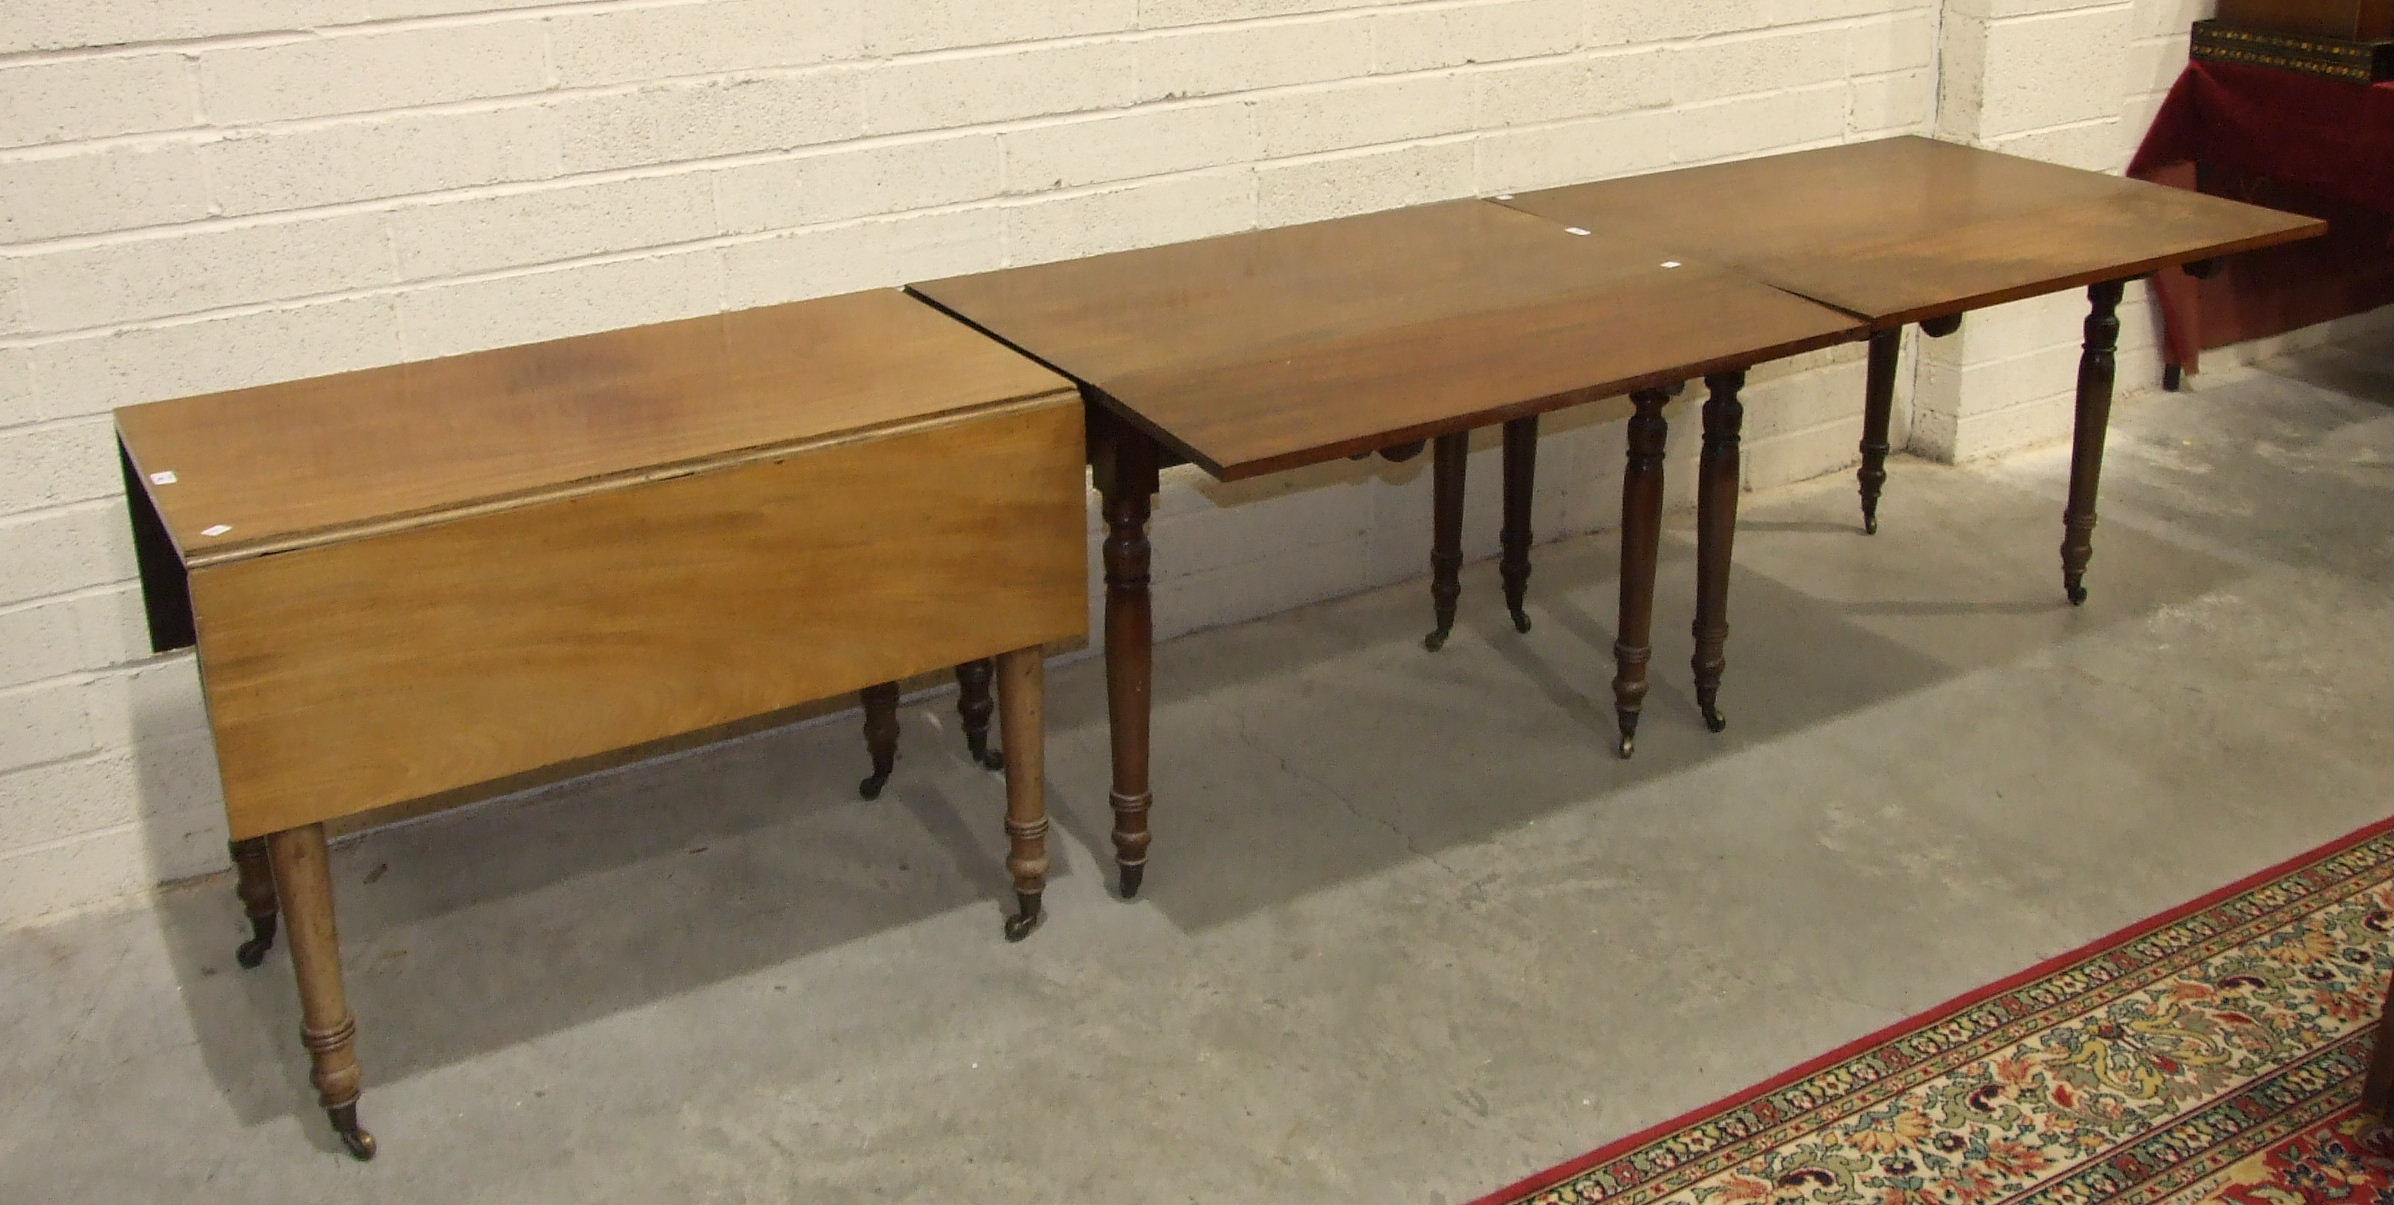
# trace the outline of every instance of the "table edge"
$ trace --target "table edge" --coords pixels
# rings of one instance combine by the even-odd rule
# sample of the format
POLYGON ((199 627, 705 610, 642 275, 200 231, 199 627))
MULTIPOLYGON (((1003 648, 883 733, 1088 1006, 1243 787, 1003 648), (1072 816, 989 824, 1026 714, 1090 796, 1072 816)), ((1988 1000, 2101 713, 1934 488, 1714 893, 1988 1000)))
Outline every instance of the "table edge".
POLYGON ((1201 461, 1220 481, 1233 482, 1327 463, 1394 445, 1495 426, 1512 419, 1563 410, 1651 388, 1665 387, 1725 371, 1740 370, 1811 351, 1866 339, 1870 330, 1862 319, 1843 310, 1802 298, 1849 321, 1832 331, 1801 337, 1765 347, 1693 362, 1664 370, 1570 389, 1557 393, 1483 409, 1452 419, 1418 424, 1369 436, 1220 466, 1201 461))
POLYGON ((118 422, 115 426, 116 441, 135 474, 131 483, 147 495, 174 552, 186 571, 256 557, 316 547, 474 516, 589 495, 603 490, 709 472, 804 451, 881 437, 895 431, 934 427, 1053 404, 1072 396, 1070 384, 1057 384, 1034 393, 1001 398, 925 416, 915 416, 835 432, 752 445, 477 498, 468 502, 398 511, 369 518, 303 528, 191 552, 155 500, 154 488, 140 467, 138 452, 118 422))
POLYGON ((2185 251, 2133 260, 2017 286, 1988 291, 1962 300, 1915 307, 1882 315, 1865 314, 1784 285, 1773 285, 1815 302, 1863 317, 1876 330, 1892 329, 1914 322, 1968 313, 1979 309, 2108 281, 2130 281, 2167 268, 2320 237, 2330 230, 2325 219, 2312 219, 2303 224, 2185 251))

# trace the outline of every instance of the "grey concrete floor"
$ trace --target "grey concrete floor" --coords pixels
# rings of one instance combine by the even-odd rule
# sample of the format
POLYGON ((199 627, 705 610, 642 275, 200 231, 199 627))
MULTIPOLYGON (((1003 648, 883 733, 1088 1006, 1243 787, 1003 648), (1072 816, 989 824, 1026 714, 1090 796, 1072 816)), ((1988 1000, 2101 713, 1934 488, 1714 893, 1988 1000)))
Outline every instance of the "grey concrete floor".
POLYGON ((1050 675, 1057 866, 1048 925, 1024 945, 1004 944, 1000 782, 963 761, 945 698, 909 706, 899 778, 877 804, 854 799, 861 751, 849 721, 779 732, 367 838, 334 857, 379 1161, 339 1156, 307 1090, 286 952, 252 973, 233 966, 239 914, 222 879, 166 892, 152 904, 0 936, 0 1200, 1456 1200, 1487 1191, 2386 815, 2394 794, 2394 358, 2331 348, 2120 408, 2086 608, 2062 603, 2056 559, 2066 448, 1960 469, 1897 461, 1878 537, 1860 536, 1847 476, 1748 497, 1738 543, 1725 735, 1704 732, 1686 685, 1693 544, 1687 515, 1667 532, 1653 693, 1634 762, 1609 751, 1614 538, 1571 539, 1540 550, 1529 636, 1509 631, 1490 565, 1466 570, 1464 626, 1440 655, 1419 648, 1429 606, 1419 582, 1171 642, 1158 650, 1156 849, 1143 899, 1109 898, 1101 666, 1086 659, 1050 675))

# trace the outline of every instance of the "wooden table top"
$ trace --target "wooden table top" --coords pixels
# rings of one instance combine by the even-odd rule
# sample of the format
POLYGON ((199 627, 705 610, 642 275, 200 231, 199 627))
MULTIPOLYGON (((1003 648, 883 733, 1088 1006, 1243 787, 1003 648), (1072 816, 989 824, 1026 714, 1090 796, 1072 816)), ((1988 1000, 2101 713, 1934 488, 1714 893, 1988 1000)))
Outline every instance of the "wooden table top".
POLYGON ((715 462, 1070 391, 1071 384, 897 290, 884 289, 116 410, 119 433, 186 562, 194 564, 319 542, 534 498, 585 492, 612 482, 673 475, 715 462))
POLYGON ((2320 234, 2325 222, 2183 190, 1916 137, 1900 137, 1518 194, 1500 203, 1568 225, 1635 233, 1675 255, 1709 257, 1793 292, 1865 317, 1881 328, 2320 234))
POLYGON ((1579 235, 1518 211, 1479 201, 1459 201, 917 284, 913 291, 1096 390, 1102 402, 1182 456, 1224 479, 1244 478, 1731 368, 1860 337, 1855 320, 1695 258, 1677 258, 1606 234, 1579 235))

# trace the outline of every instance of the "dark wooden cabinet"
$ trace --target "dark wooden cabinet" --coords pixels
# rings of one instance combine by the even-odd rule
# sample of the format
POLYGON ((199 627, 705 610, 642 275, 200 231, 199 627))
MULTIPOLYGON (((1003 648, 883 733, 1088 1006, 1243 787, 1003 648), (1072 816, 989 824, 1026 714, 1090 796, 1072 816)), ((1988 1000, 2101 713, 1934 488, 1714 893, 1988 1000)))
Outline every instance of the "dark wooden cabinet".
POLYGON ((2394 39, 2394 0, 2219 0, 2214 18, 2221 24, 2249 30, 2354 40, 2394 39))

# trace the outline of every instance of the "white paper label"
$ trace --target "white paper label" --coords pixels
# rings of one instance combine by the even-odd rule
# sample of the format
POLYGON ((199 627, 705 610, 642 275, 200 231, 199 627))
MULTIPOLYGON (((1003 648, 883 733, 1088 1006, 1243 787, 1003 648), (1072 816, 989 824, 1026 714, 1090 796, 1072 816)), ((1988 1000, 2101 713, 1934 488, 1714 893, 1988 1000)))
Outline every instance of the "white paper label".
POLYGON ((1588 229, 1576 227, 1566 227, 1566 233, 1577 236, 1586 236, 1591 233, 1588 229))
POLYGON ((178 479, 176 474, 171 471, 161 471, 150 475, 149 480, 156 485, 166 485, 175 483, 178 479))
POLYGON ((221 536, 232 529, 227 525, 220 524, 211 526, 203 530, 200 534, 207 537, 221 536))

